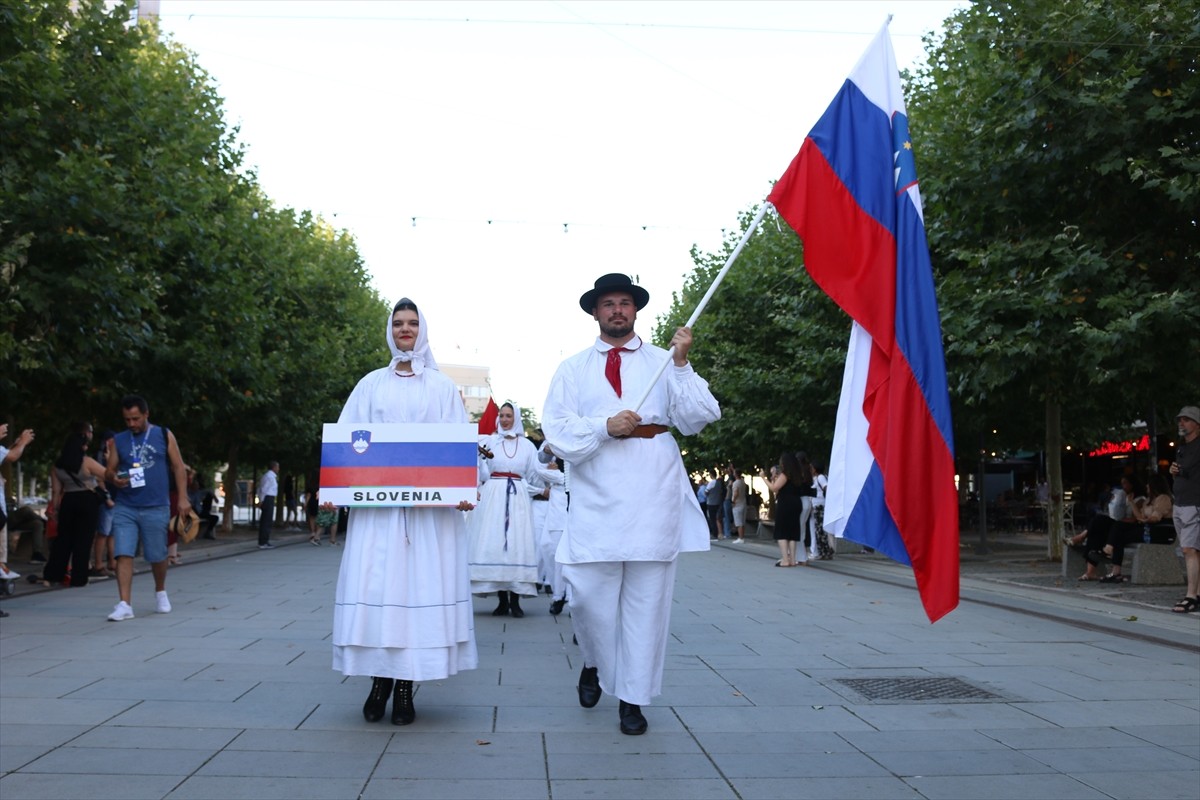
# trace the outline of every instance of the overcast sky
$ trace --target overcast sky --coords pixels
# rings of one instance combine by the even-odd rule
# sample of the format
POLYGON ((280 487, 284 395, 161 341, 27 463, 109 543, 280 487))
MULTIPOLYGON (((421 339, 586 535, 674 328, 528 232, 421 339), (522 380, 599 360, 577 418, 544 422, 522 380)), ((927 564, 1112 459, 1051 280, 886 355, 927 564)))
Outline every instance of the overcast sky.
POLYGON ((390 301, 409 295, 427 315, 431 344, 439 362, 489 366, 496 397, 540 411, 553 370, 562 359, 592 344, 596 324, 578 308, 578 297, 607 271, 634 274, 652 295, 637 328, 647 339, 691 268, 690 247, 715 251, 741 212, 761 202, 890 12, 891 35, 902 69, 923 59, 922 37, 963 2, 430 2, 160 1, 161 29, 192 51, 215 82, 262 188, 278 205, 311 210, 354 236, 379 292, 390 301))

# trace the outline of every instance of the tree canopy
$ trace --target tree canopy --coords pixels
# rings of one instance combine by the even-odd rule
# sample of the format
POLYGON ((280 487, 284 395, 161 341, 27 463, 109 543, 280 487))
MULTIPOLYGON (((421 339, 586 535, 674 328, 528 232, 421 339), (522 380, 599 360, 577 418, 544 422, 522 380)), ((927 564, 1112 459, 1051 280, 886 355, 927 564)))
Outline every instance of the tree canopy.
MULTIPOLYGON (((1058 449, 1047 433, 1079 443, 1090 444, 1154 412, 1161 428, 1179 406, 1200 396, 1200 240, 1196 211, 1200 206, 1200 14, 1192 2, 1019 1, 975 4, 952 15, 943 34, 926 38, 929 65, 906 77, 907 102, 940 305, 958 453, 973 462, 979 433, 999 426, 1006 446, 1058 449)), ((823 461, 832 435, 849 322, 803 273, 803 245, 768 216, 697 323, 692 359, 723 405, 724 419, 683 442, 691 470, 722 463, 761 464, 784 448, 803 449, 823 461)), ((751 218, 745 213, 718 253, 693 252, 695 267, 657 330, 660 344, 687 318, 751 218)))
MULTIPOLYGON (((67 0, 47 0, 0 10, 0 333, 2 414, 40 430, 50 443, 73 420, 93 420, 99 428, 120 425, 119 398, 130 392, 147 397, 154 421, 170 424, 189 462, 212 467, 225 462, 279 460, 298 474, 315 469, 321 422, 332 420, 359 376, 387 359, 382 324, 387 310, 374 290, 352 237, 308 213, 276 207, 243 164, 243 150, 222 116, 222 103, 211 80, 184 48, 161 38, 153 22, 130 24, 130 3, 109 9, 101 0, 86 0, 73 10, 67 0)), ((57 447, 38 448, 46 459, 57 447)))

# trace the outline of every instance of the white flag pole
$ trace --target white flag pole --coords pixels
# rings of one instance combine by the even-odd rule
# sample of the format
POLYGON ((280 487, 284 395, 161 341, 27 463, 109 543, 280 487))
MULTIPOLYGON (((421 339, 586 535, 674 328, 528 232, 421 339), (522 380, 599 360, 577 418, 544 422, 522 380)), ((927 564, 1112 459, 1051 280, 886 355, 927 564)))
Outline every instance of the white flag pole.
MULTIPOLYGON (((750 238, 757 230, 768 209, 772 207, 771 203, 764 201, 756 216, 748 227, 744 235, 730 255, 685 325, 685 327, 692 327, 708 303, 736 259, 750 238)), ((656 372, 632 410, 638 411, 651 392, 668 365, 672 362, 675 349, 673 345, 669 350, 666 358, 656 372)))

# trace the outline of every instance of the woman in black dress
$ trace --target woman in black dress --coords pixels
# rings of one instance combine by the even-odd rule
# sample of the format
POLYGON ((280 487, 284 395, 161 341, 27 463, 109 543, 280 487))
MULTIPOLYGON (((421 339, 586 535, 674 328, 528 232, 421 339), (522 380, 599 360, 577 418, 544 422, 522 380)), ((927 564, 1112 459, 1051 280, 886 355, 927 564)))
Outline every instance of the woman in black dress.
POLYGON ((776 494, 775 517, 775 537, 781 551, 781 559, 775 565, 779 567, 791 567, 799 565, 806 565, 807 561, 796 562, 797 544, 808 524, 807 515, 811 514, 812 484, 813 478, 811 468, 806 457, 802 460, 790 451, 781 455, 779 466, 772 468, 769 484, 771 491, 776 494))

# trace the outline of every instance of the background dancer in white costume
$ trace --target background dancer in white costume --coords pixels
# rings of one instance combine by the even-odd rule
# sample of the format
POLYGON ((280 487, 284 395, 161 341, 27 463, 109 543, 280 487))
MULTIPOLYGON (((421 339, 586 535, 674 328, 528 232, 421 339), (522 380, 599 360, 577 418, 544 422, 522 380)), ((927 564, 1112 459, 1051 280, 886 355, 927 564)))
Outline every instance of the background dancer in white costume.
POLYGON ((557 560, 556 553, 566 523, 567 509, 565 462, 553 451, 551 443, 547 441, 539 453, 539 460, 543 462, 541 473, 542 480, 547 484, 550 494, 539 553, 539 561, 545 565, 547 583, 551 590, 550 614, 559 615, 567 602, 565 581, 562 576, 562 565, 557 560))
POLYGON ((581 706, 593 707, 604 691, 619 697, 620 732, 630 735, 644 734, 648 725, 640 708, 661 692, 676 560, 680 552, 709 550, 708 529, 669 427, 691 436, 721 417, 718 403, 686 359, 693 339, 689 327, 678 328, 672 339, 674 363, 651 388, 639 412, 628 407, 645 392, 669 354, 641 340, 633 330, 637 312, 648 303, 648 293, 623 274, 602 275, 580 299, 580 307, 598 322, 600 334, 593 346, 563 362, 554 376, 543 411, 543 428, 556 453, 568 463, 570 502, 566 527, 557 553, 570 596, 573 622, 584 662, 577 689, 581 706))
POLYGON ((496 433, 482 440, 492 457, 480 457, 480 502, 468 518, 471 591, 476 594, 498 593, 499 602, 493 616, 510 614, 517 619, 525 615, 520 605, 520 595, 535 596, 538 579, 536 546, 533 526, 531 493, 543 489, 539 476, 536 447, 524 436, 519 406, 506 401, 499 409, 496 433))
MULTIPOLYGON (((373 685, 362 710, 370 723, 383 718, 389 696, 394 694, 391 722, 404 726, 414 721, 413 681, 439 680, 478 665, 467 563, 468 542, 461 512, 474 507, 465 501, 455 508, 357 508, 351 513, 337 585, 333 629, 333 668, 347 675, 372 676, 373 685)), ((388 319, 387 340, 392 357, 389 365, 363 376, 344 406, 338 423, 468 423, 468 416, 454 382, 439 371, 428 344, 427 322, 412 301, 404 297, 395 306, 388 319)))

